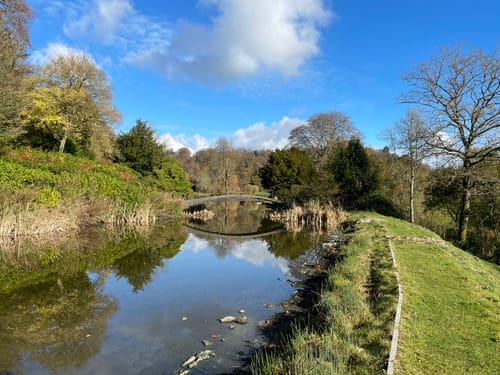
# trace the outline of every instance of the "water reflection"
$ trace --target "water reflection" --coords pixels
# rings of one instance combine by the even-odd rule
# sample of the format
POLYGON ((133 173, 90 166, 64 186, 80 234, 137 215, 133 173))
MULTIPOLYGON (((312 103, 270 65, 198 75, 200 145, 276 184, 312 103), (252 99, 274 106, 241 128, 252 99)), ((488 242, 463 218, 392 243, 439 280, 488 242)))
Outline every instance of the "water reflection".
POLYGON ((152 280, 155 270, 159 269, 165 266, 167 260, 173 258, 179 250, 181 244, 187 236, 183 234, 165 241, 165 236, 149 236, 146 241, 142 236, 142 241, 134 240, 132 246, 136 249, 124 257, 116 259, 110 267, 118 278, 125 278, 132 288, 134 293, 144 289, 152 280))
POLYGON ((197 224, 198 229, 190 229, 177 222, 156 226, 144 233, 116 232, 95 228, 67 243, 36 251, 27 249, 21 254, 0 258, 0 371, 36 374, 62 373, 83 374, 110 373, 130 374, 145 373, 173 373, 189 355, 204 349, 202 340, 210 340, 217 357, 199 366, 198 373, 216 373, 229 371, 240 363, 239 353, 252 341, 260 337, 257 322, 271 317, 279 308, 279 302, 293 294, 293 288, 286 280, 293 271, 293 261, 313 245, 308 235, 277 232, 278 227, 265 219, 265 211, 261 205, 232 204, 223 206, 223 213, 212 222, 197 224), (250 323, 231 330, 217 321, 219 317, 238 313, 239 309, 245 309, 250 323), (266 237, 249 238, 247 234, 267 231, 266 237), (226 233, 217 236, 200 230, 226 233), (264 307, 270 303, 278 307, 273 309, 264 307), (230 236, 242 232, 246 237, 230 236))
POLYGON ((188 228, 189 235, 188 239, 181 248, 182 250, 187 249, 196 253, 205 249, 210 249, 220 258, 224 258, 229 255, 247 262, 256 266, 261 266, 268 264, 279 268, 284 274, 288 273, 288 258, 278 257, 270 252, 269 243, 264 239, 232 239, 224 237, 218 237, 210 235, 205 236, 199 231, 194 232, 188 228))
POLYGON ((0 370, 5 369, 21 373, 20 363, 23 358, 27 358, 44 366, 52 372, 71 372, 81 367, 100 350, 102 340, 106 333, 108 319, 118 308, 117 302, 103 291, 103 283, 106 277, 105 273, 97 274, 93 281, 84 271, 69 276, 34 286, 24 288, 2 298, 0 305, 0 370))
POLYGON ((208 209, 214 212, 215 216, 211 219, 206 221, 195 220, 190 222, 189 226, 207 233, 223 235, 236 235, 240 236, 260 234, 282 229, 282 225, 267 219, 267 207, 257 202, 244 202, 230 201, 221 203, 212 203, 207 206, 208 209))
POLYGON ((108 328, 108 321, 120 307, 111 290, 106 290, 106 283, 111 275, 126 279, 134 292, 141 290, 152 280, 152 275, 177 253, 187 236, 181 223, 172 222, 167 225, 158 226, 144 233, 125 231, 110 231, 103 228, 91 228, 75 237, 68 237, 66 241, 57 243, 50 239, 44 242, 42 249, 24 238, 24 243, 10 243, 0 250, 2 254, 0 284, 0 372, 7 371, 21 374, 25 372, 45 372, 33 364, 42 366, 51 372, 66 373, 76 373, 99 352, 108 328), (28 371, 25 367, 26 363, 31 363, 28 371))

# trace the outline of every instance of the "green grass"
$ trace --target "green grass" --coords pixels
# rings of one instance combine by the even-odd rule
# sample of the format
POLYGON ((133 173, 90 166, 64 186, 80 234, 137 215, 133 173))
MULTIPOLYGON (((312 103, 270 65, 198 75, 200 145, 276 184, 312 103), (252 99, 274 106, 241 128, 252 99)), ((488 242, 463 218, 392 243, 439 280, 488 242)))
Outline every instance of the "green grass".
POLYGON ((404 295, 398 352, 395 369, 397 374, 498 374, 500 367, 500 271, 498 266, 484 261, 449 244, 441 241, 426 243, 427 239, 440 240, 435 234, 425 229, 400 220, 369 214, 370 217, 380 220, 376 225, 385 227, 388 235, 400 237, 392 240, 402 284, 404 295))
POLYGON ((433 232, 407 222, 371 213, 352 213, 352 219, 360 221, 349 243, 342 251, 344 255, 343 261, 332 268, 321 296, 319 311, 325 322, 323 327, 310 328, 304 331, 297 330, 283 350, 261 353, 255 357, 251 367, 254 374, 383 374, 386 370, 397 299, 396 281, 389 246, 389 238, 392 242, 404 293, 398 348, 395 366, 395 374, 497 374, 500 366, 500 268, 471 255, 443 241, 433 232))
POLYGON ((259 375, 270 374, 365 374, 382 374, 385 370, 390 347, 390 338, 397 299, 396 281, 389 248, 380 242, 376 242, 369 232, 361 227, 351 238, 348 245, 342 249, 342 259, 330 271, 320 298, 318 313, 324 323, 320 326, 301 331, 297 329, 290 342, 282 351, 260 353, 252 362, 252 372, 259 375))

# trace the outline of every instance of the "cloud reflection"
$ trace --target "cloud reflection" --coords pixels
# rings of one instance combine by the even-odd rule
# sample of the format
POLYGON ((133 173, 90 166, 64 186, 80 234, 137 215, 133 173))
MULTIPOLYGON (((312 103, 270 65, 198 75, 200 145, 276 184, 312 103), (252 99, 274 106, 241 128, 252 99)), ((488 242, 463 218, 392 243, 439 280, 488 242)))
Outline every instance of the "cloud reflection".
MULTIPOLYGON (((261 267, 267 264, 268 265, 278 268, 285 274, 289 272, 288 260, 284 258, 276 256, 269 251, 269 247, 266 241, 261 239, 241 240, 234 240, 224 239, 224 249, 223 256, 231 255, 236 258, 243 260, 253 265, 261 267)), ((195 234, 190 233, 187 240, 181 247, 181 251, 186 251, 188 250, 196 254, 206 249, 211 250, 219 256, 221 253, 217 247, 212 241, 198 238, 195 234)))

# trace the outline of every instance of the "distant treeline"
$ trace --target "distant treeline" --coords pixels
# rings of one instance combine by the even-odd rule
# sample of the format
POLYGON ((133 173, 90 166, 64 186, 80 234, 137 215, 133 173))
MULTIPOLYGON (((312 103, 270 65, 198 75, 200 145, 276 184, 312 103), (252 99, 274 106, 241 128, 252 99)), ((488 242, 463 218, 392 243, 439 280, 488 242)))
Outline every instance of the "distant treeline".
POLYGON ((165 194, 175 197, 189 197, 194 193, 215 194, 267 192, 282 199, 299 203, 311 200, 334 203, 346 209, 374 210, 425 225, 461 247, 481 256, 500 261, 500 62, 498 50, 488 53, 474 49, 446 49, 403 75, 410 89, 400 97, 400 102, 411 105, 404 117, 388 128, 384 135, 388 146, 382 150, 373 150, 362 144, 362 135, 346 114, 334 110, 314 115, 290 132, 288 147, 280 150, 254 151, 235 149, 227 139, 219 139, 214 148, 198 151, 193 156, 187 148, 172 152, 159 144, 152 129, 146 121, 138 119, 135 126, 125 134, 116 134, 113 126, 121 120, 120 110, 113 105, 111 88, 105 74, 89 55, 72 50, 50 58, 42 66, 29 63, 29 25, 31 10, 24 0, 0 1, 0 194, 2 198, 3 234, 19 229, 18 212, 33 213, 33 201, 42 209, 76 207, 75 198, 86 207, 87 216, 95 220, 105 211, 97 202, 104 199, 107 205, 115 207, 115 221, 142 222, 149 209, 165 206, 165 194))

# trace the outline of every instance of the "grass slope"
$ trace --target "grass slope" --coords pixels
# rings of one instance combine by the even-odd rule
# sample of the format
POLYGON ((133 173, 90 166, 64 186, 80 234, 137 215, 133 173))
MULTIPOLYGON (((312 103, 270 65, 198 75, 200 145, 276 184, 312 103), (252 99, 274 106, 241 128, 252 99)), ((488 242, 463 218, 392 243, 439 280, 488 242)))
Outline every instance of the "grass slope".
POLYGON ((500 271, 498 266, 488 263, 441 240, 433 233, 422 228, 400 220, 371 214, 363 214, 358 216, 368 218, 385 227, 386 235, 391 237, 401 279, 404 294, 398 351, 395 369, 395 374, 498 374, 500 367, 500 271))
POLYGON ((397 300, 397 284, 390 252, 390 240, 394 250, 404 294, 395 374, 498 374, 500 367, 500 269, 443 241, 433 232, 407 222, 371 213, 354 213, 351 218, 359 223, 348 244, 339 251, 340 259, 331 269, 322 290, 316 313, 325 324, 319 327, 310 327, 305 332, 298 329, 282 350, 265 351, 256 356, 252 363, 252 373, 261 375, 302 374, 385 374, 397 300))

